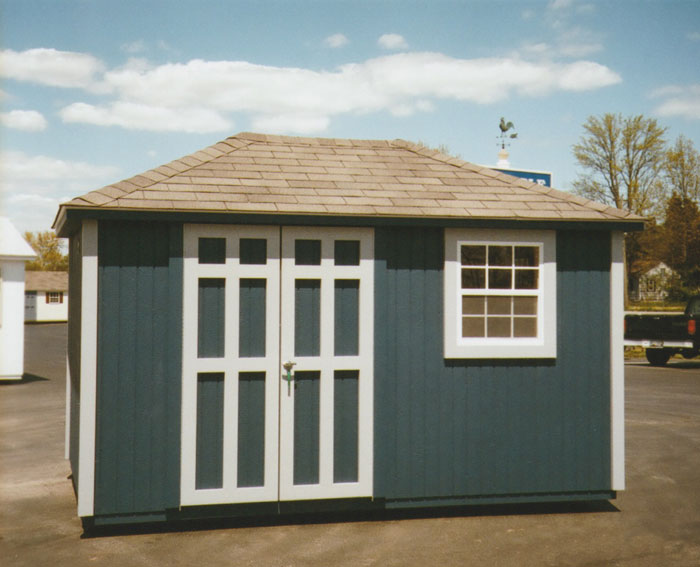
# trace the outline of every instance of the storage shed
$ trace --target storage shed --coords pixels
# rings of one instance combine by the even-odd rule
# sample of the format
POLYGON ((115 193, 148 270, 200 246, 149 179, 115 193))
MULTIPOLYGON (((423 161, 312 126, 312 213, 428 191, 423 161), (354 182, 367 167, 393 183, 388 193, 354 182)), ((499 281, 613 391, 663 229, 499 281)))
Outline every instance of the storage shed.
POLYGON ((640 217, 465 162, 408 142, 302 138, 242 133, 193 154, 62 204, 55 223, 59 236, 70 238, 69 397, 69 451, 80 517, 89 525, 174 520, 197 517, 283 514, 300 511, 609 499, 624 487, 622 232, 642 228, 640 217))
POLYGON ((68 272, 58 271, 25 271, 25 303, 24 308, 25 322, 65 322, 68 318, 68 272))
POLYGON ((36 254, 29 244, 27 243, 8 218, 0 216, 0 380, 22 380, 24 369, 24 326, 23 307, 25 272, 25 262, 35 258, 36 254))

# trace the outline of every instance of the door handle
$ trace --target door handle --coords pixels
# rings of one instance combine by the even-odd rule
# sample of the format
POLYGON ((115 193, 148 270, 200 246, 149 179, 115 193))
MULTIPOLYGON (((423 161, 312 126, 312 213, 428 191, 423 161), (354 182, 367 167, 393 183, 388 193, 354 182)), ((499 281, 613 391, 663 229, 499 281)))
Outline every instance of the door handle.
POLYGON ((288 388, 288 395, 291 395, 291 382, 293 379, 292 370, 296 363, 291 361, 288 361, 283 364, 284 371, 285 369, 285 374, 283 374, 283 380, 286 380, 288 388))

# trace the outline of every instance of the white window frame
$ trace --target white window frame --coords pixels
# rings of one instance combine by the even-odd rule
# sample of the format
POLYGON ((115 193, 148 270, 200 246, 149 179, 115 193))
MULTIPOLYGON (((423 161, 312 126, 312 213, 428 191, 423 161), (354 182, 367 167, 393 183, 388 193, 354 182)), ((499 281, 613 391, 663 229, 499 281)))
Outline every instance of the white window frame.
MULTIPOLYGON (((556 231, 477 229, 445 229, 444 304, 444 357, 448 359, 531 358, 556 358, 557 311, 556 304, 556 231), (461 336, 462 299, 460 249, 461 245, 493 245, 537 246, 540 250, 539 287, 534 295, 538 295, 537 336, 532 338, 465 338, 461 336)), ((492 291, 485 289, 479 291, 479 295, 513 295, 511 290, 492 291)))

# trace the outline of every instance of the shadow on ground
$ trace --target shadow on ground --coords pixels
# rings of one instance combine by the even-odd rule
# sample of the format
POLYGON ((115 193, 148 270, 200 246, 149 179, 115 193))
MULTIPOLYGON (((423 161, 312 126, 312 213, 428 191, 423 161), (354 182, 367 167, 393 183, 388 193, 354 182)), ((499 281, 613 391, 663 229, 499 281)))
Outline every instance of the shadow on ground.
POLYGON ((0 381, 0 386, 8 386, 26 384, 40 381, 44 382, 49 380, 48 378, 31 374, 25 373, 21 380, 16 380, 0 381))

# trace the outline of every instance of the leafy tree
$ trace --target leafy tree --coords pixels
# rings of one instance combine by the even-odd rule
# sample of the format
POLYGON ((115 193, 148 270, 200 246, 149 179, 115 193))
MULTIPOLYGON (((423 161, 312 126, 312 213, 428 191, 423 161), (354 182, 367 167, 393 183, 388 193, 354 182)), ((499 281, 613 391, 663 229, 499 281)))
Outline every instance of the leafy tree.
MULTIPOLYGON (((665 186, 660 181, 660 172, 664 162, 666 142, 664 138, 666 129, 658 125, 657 121, 640 115, 623 117, 619 114, 607 113, 601 116, 589 116, 583 127, 585 131, 579 142, 573 146, 574 157, 583 171, 573 185, 575 192, 585 197, 645 216, 655 213, 665 200, 665 186)), ((629 277, 629 268, 638 263, 640 256, 639 234, 628 234, 625 238, 625 278, 629 277)), ((625 285, 625 304, 627 304, 627 285, 625 285)))
POLYGON ((53 231, 33 232, 25 232, 25 238, 32 247, 39 257, 31 261, 26 264, 26 270, 47 271, 68 271, 68 256, 63 254, 61 251, 60 241, 53 231))
POLYGON ((574 183, 574 189, 579 195, 645 216, 651 213, 656 205, 663 200, 664 186, 659 181, 659 175, 665 156, 665 128, 660 127, 655 119, 646 118, 641 115, 625 117, 619 114, 608 113, 601 116, 590 116, 583 126, 585 133, 573 148, 575 159, 583 171, 574 183))
POLYGON ((674 193, 668 201, 666 209, 666 216, 664 224, 664 261, 670 266, 681 274, 682 278, 688 284, 700 286, 700 279, 695 280, 700 277, 700 210, 697 203, 692 199, 674 193))
POLYGON ((666 151, 663 167, 665 180, 673 192, 677 193, 682 199, 691 199, 697 202, 700 201, 700 153, 696 150, 692 141, 681 135, 677 139, 674 145, 666 151))

